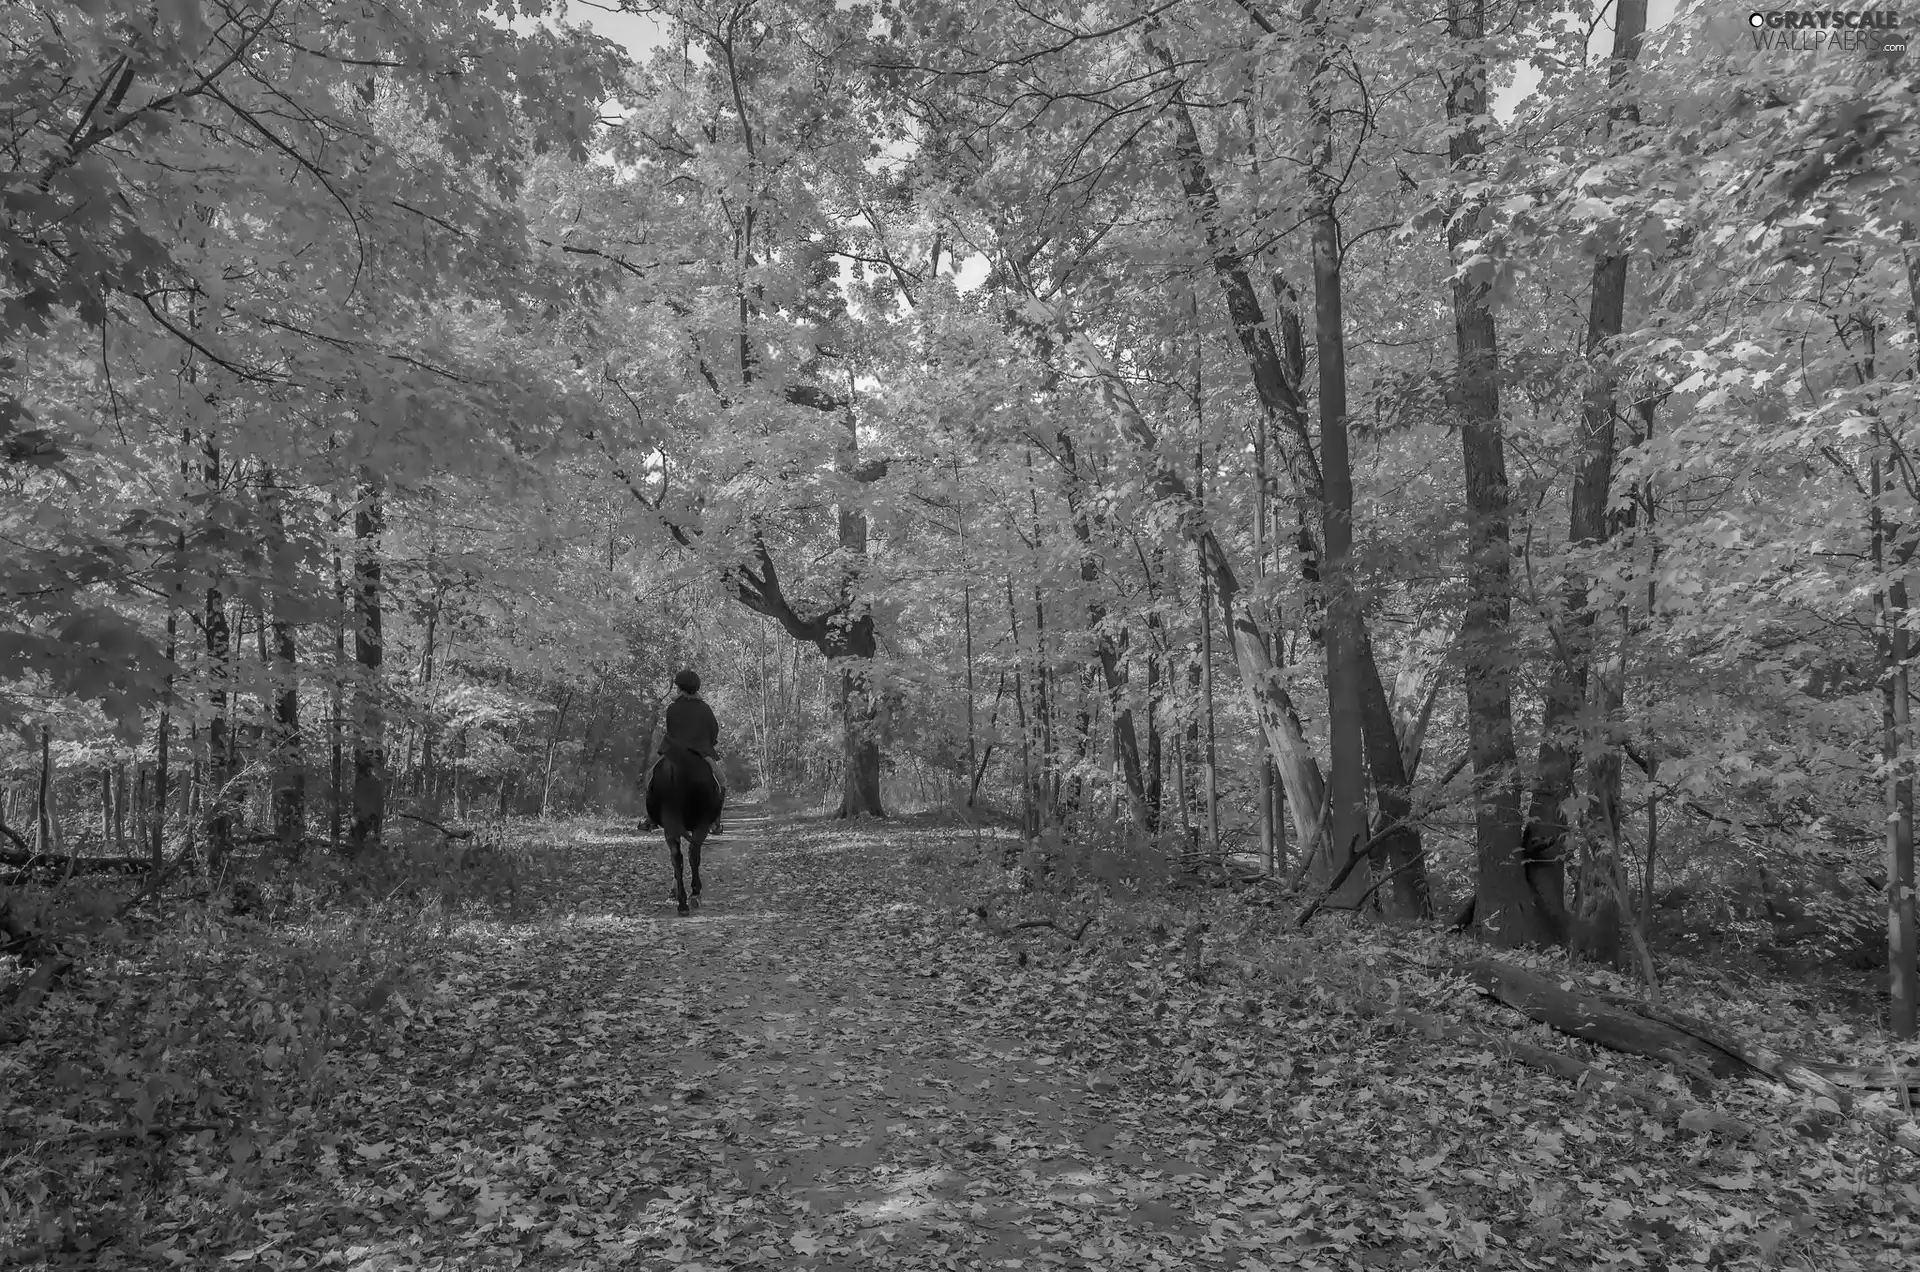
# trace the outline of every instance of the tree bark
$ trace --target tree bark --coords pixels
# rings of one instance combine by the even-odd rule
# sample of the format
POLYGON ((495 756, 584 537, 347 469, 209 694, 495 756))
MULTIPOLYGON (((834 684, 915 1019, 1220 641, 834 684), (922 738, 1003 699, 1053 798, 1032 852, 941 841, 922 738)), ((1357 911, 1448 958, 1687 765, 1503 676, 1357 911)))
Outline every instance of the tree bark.
MULTIPOLYGON (((1544 906, 1528 884, 1522 853, 1520 794, 1513 729, 1509 627, 1511 614, 1508 494, 1499 399, 1496 332, 1488 282, 1463 274, 1466 243, 1479 238, 1484 206, 1477 199, 1455 208, 1446 234, 1457 272, 1452 286, 1458 362, 1454 387, 1455 413, 1460 425, 1468 515, 1467 602, 1463 633, 1470 747, 1474 771, 1477 873, 1476 931, 1502 945, 1551 944, 1558 936, 1544 906)), ((1487 69, 1477 53, 1462 53, 1470 60, 1449 86, 1447 106, 1451 168, 1458 180, 1477 181, 1484 149, 1478 122, 1488 115, 1487 69)), ((1448 0, 1449 32, 1462 45, 1485 39, 1484 0, 1448 0)))
POLYGON ((569 687, 563 691, 554 726, 545 748, 544 769, 541 796, 540 818, 544 821, 551 818, 551 797, 555 760, 558 746, 562 738, 574 691, 569 687))
POLYGON ((55 851, 54 816, 52 805, 52 767, 50 745, 51 729, 44 722, 41 726, 41 752, 36 794, 36 814, 34 851, 36 855, 47 855, 55 851))
POLYGON ((1104 401, 1126 439, 1149 471, 1149 486, 1154 496, 1178 507, 1181 530, 1201 548, 1201 566, 1209 575, 1229 629, 1242 680, 1281 776, 1298 841, 1311 852, 1321 839, 1326 789, 1293 703, 1273 665, 1266 633, 1257 614, 1249 608, 1235 608, 1243 589, 1224 549, 1207 524, 1203 510, 1184 481, 1161 454, 1158 438, 1133 399, 1131 389, 1096 348, 1083 337, 1074 337, 1073 346, 1079 359, 1097 374, 1104 401))
MULTIPOLYGON (((1913 887, 1914 879, 1912 749, 1908 673, 1907 589, 1904 577, 1899 573, 1876 594, 1880 616, 1879 651, 1882 664, 1882 757, 1886 811, 1885 839, 1888 868, 1888 929, 1890 1028, 1897 1038, 1912 1038, 1916 1028, 1915 941, 1913 887)), ((1881 502, 1886 488, 1880 451, 1882 430, 1876 422, 1871 472, 1872 560, 1880 572, 1886 571, 1889 543, 1899 531, 1890 526, 1881 502)), ((1910 550, 1902 542, 1891 543, 1894 571, 1905 571, 1910 550)))
POLYGON ((274 768, 272 821, 283 853, 294 857, 299 851, 305 823, 306 772, 300 733, 297 647, 294 624, 288 612, 295 566, 286 553, 284 516, 272 469, 266 469, 262 477, 274 539, 275 609, 271 624, 274 664, 273 758, 274 768))
POLYGON ((1614 1006, 1594 995, 1563 988, 1548 977, 1498 960, 1484 959, 1471 962, 1465 970, 1485 993, 1558 1031, 1620 1051, 1669 1062, 1684 1072, 1716 1077, 1734 1077, 1749 1071, 1745 1061, 1678 1028, 1614 1006))
POLYGON ((1087 606, 1088 626, 1112 715, 1113 745, 1129 792, 1135 825, 1149 826, 1145 782, 1142 772, 1139 743, 1131 704, 1127 695, 1128 678, 1119 643, 1107 628, 1107 610, 1095 591, 1099 578, 1099 562, 1092 545, 1090 520, 1074 488, 1079 480, 1079 464, 1071 435, 1062 430, 1057 436, 1061 460, 1071 472, 1067 498, 1072 530, 1080 546, 1080 577, 1090 593, 1087 606))
MULTIPOLYGON (((1567 825, 1565 806, 1573 794, 1575 773, 1582 749, 1577 720, 1588 695, 1595 613, 1588 599, 1588 579, 1571 570, 1562 589, 1562 611, 1555 635, 1555 653, 1544 700, 1541 743, 1523 840, 1528 880, 1553 927, 1564 936, 1569 928, 1565 890, 1567 825)), ((1589 363, 1589 382, 1583 399, 1570 508, 1569 544, 1577 548, 1605 541, 1612 531, 1608 512, 1615 447, 1615 400, 1618 378, 1609 346, 1623 331, 1628 256, 1623 250, 1600 254, 1592 266, 1585 352, 1589 363)), ((1617 0, 1609 79, 1616 92, 1638 54, 1646 23, 1646 0, 1617 0)), ((1622 100, 1609 111, 1613 123, 1638 123, 1637 106, 1622 100)), ((1612 789, 1618 793, 1618 756, 1612 764, 1612 789)))
MULTIPOLYGON (((1315 137, 1310 171, 1312 246, 1315 287, 1315 337, 1319 382, 1320 506, 1322 521, 1321 578, 1327 605, 1326 676, 1330 746, 1328 799, 1332 837, 1318 874, 1329 879, 1367 840, 1365 715, 1360 660, 1363 636, 1356 583, 1352 573, 1353 495, 1348 429, 1340 229, 1334 209, 1333 134, 1325 81, 1329 68, 1324 49, 1308 94, 1315 137)), ((1357 873, 1334 903, 1350 903, 1367 884, 1357 873)))
POLYGON ((844 818, 866 815, 885 817, 881 788, 881 750, 878 733, 878 702, 870 680, 877 645, 872 615, 865 613, 844 628, 829 657, 839 664, 843 749, 843 778, 842 797, 837 815, 844 818))
POLYGON ((1389 702, 1377 674, 1368 674, 1378 665, 1372 657, 1361 658, 1363 700, 1362 719, 1369 757, 1383 761, 1375 766, 1373 785, 1381 823, 1373 833, 1375 877, 1388 880, 1381 893, 1383 910, 1400 918, 1424 918, 1431 914, 1430 889, 1420 836, 1414 824, 1410 777, 1401 764, 1403 757, 1389 702))
POLYGON ((333 532, 332 559, 334 614, 334 655, 332 681, 330 689, 329 760, 330 803, 329 808, 329 850, 337 854, 342 850, 345 803, 345 687, 347 672, 345 643, 349 620, 349 601, 339 541, 342 525, 336 497, 330 495, 331 514, 330 519, 333 532))
POLYGON ((1163 741, 1160 721, 1164 693, 1162 668, 1164 659, 1161 623, 1157 612, 1148 612, 1147 621, 1149 638, 1146 656, 1147 694, 1147 752, 1144 762, 1146 819, 1145 828, 1150 834, 1159 831, 1163 810, 1164 785, 1163 772, 1163 741))
MULTIPOLYGON (((1202 555, 1198 623, 1201 670, 1200 685, 1201 718, 1204 722, 1204 743, 1203 792, 1206 805, 1206 840, 1208 853, 1217 856, 1220 850, 1219 821, 1218 763, 1214 694, 1212 628, 1213 586, 1202 555)), ((1204 419, 1197 421, 1201 428, 1203 439, 1196 463, 1195 500, 1204 505, 1204 474, 1205 470, 1204 419)), ((1199 392, 1198 374, 1196 369, 1196 404, 1205 400, 1199 392)))
POLYGON ((355 514, 355 658, 359 671, 355 689, 355 726, 352 751, 352 818, 348 832, 348 846, 355 855, 378 849, 382 846, 387 782, 382 667, 383 661, 381 536, 385 526, 379 487, 371 474, 362 474, 355 514))
POLYGON ((156 865, 164 861, 164 839, 169 797, 170 742, 173 729, 171 719, 177 650, 177 613, 170 606, 167 619, 167 676, 156 728, 155 749, 156 753, 149 849, 150 856, 156 865))
MULTIPOLYGON (((1323 500, 1322 474, 1305 408, 1294 385, 1303 356, 1290 349, 1296 375, 1290 375, 1241 255, 1222 239, 1220 201, 1200 148, 1198 132, 1183 99, 1176 97, 1172 113, 1175 156, 1187 201, 1205 235, 1212 266, 1237 337, 1246 356, 1256 392, 1267 418, 1286 427, 1299 441, 1298 460, 1289 472, 1294 485, 1311 503, 1323 500)), ((1256 687, 1250 690, 1268 701, 1262 717, 1275 726, 1267 733, 1296 835, 1304 853, 1326 852, 1321 842, 1321 780, 1316 765, 1308 772, 1312 759, 1301 736, 1298 755, 1282 753, 1275 739, 1286 740, 1291 703, 1284 708, 1256 687), (1302 804, 1310 789, 1312 803, 1302 804)), ((1149 56, 1171 74, 1177 63, 1154 39, 1156 23, 1145 27, 1145 46, 1149 56)), ((1239 626, 1235 627, 1235 648, 1244 669, 1254 662, 1271 672, 1275 656, 1268 652, 1243 651, 1239 626)), ((1369 642, 1355 640, 1354 671, 1363 685, 1371 655, 1369 642)), ((1295 323, 1282 322, 1282 336, 1292 347, 1301 340, 1295 323)), ((1366 756, 1379 771, 1392 771, 1389 758, 1366 756)), ((1303 560, 1310 584, 1317 583, 1316 566, 1303 560)), ((1256 614, 1247 619, 1258 632, 1266 625, 1256 614)), ((1362 747, 1368 746, 1365 731, 1361 731, 1362 747)))
MULTIPOLYGON (((218 580, 209 585, 205 595, 204 630, 208 667, 208 694, 209 712, 206 759, 208 793, 206 827, 208 855, 216 870, 231 852, 234 820, 231 787, 235 769, 232 743, 228 685, 231 678, 232 640, 224 598, 218 580)), ((219 449, 209 441, 205 447, 204 476, 208 492, 215 494, 221 489, 221 461, 219 449)))

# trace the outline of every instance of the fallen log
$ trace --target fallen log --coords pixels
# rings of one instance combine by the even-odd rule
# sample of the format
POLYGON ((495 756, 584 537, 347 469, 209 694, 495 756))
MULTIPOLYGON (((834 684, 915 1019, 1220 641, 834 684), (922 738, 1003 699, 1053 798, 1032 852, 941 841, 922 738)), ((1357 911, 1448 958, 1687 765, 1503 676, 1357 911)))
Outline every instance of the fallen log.
POLYGON ((146 857, 88 857, 0 851, 0 864, 40 874, 82 875, 97 874, 139 874, 152 868, 152 860, 146 857))
POLYGON ((1867 1067, 1801 1058, 1801 1063, 1839 1086, 1850 1090, 1887 1091, 1898 1093, 1903 1087, 1912 1095, 1920 1095, 1920 1070, 1906 1069, 1899 1070, 1883 1066, 1867 1067))
POLYGON ((1895 1142, 1912 1152, 1920 1153, 1920 1126, 1899 1110, 1870 1101, 1855 1101, 1837 1082, 1801 1057, 1780 1051, 1757 1041, 1739 1037, 1711 1021, 1669 1008, 1641 1007, 1640 1011, 1649 1018, 1675 1028, 1737 1058, 1752 1069, 1797 1091, 1830 1100, 1844 1113, 1850 1113, 1889 1132, 1895 1142))
POLYGON ((1629 1106, 1688 1129, 1724 1134, 1741 1140, 1752 1135, 1754 1129, 1739 1119, 1689 1102, 1660 1095, 1628 1082, 1578 1058, 1404 1008, 1386 1009, 1372 1003, 1361 1003, 1361 1011, 1384 1017, 1403 1027, 1411 1027, 1428 1037, 1479 1048, 1563 1078, 1609 1102, 1629 1106))
POLYGON ((1615 1050, 1664 1061, 1687 1073, 1704 1078, 1741 1076, 1752 1069, 1745 1060, 1684 1030, 1611 1005, 1600 995, 1564 988, 1541 974, 1494 959, 1479 959, 1464 968, 1473 981, 1490 996, 1559 1031, 1615 1050))
POLYGON ((392 815, 425 825, 439 832, 449 841, 463 840, 472 838, 474 832, 469 828, 450 828, 433 819, 410 812, 395 810, 392 815))

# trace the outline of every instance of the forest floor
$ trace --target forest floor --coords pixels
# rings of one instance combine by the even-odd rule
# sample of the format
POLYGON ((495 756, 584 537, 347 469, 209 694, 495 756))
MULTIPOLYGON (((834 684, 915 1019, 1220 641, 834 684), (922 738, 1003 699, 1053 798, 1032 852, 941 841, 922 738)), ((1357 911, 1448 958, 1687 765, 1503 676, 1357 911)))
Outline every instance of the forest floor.
MULTIPOLYGON (((1197 889, 1128 902, 1022 888, 1001 855, 1013 841, 912 822, 857 824, 739 816, 706 853, 704 907, 676 918, 659 839, 604 822, 548 833, 512 913, 404 919, 381 908, 302 919, 205 914, 135 940, 48 1001, 27 1041, 0 1053, 0 1264, 9 1267, 1050 1269, 1920 1267, 1917 1163, 1850 1121, 1836 1123, 1759 1084, 1721 1084, 1707 1099, 1761 1130, 1736 1142, 1623 1112, 1551 1077, 1393 1027, 1373 1003, 1494 1019, 1461 979, 1431 969, 1447 938, 1325 919, 1307 936, 1253 894, 1197 889)), ((1779 1014, 1724 983, 1694 987, 1726 1010, 1779 1014)), ((1648 1087, 1687 1091, 1649 1066, 1615 1057, 1604 1061, 1648 1087)), ((1794 1021, 1803 1043, 1833 1022, 1794 1021)))

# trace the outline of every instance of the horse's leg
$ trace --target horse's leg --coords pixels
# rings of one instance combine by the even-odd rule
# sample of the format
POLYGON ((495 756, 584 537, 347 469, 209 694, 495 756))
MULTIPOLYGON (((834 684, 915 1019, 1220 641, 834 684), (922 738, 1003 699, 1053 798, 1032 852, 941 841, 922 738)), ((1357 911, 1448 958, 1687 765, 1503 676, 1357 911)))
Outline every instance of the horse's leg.
POLYGON ((692 895, 697 905, 702 889, 700 866, 704 834, 697 834, 690 837, 689 851, 692 881, 692 895))
POLYGON ((683 856, 678 834, 669 837, 668 842, 671 852, 675 886, 674 894, 678 912, 681 916, 689 913, 688 898, 683 879, 683 856))

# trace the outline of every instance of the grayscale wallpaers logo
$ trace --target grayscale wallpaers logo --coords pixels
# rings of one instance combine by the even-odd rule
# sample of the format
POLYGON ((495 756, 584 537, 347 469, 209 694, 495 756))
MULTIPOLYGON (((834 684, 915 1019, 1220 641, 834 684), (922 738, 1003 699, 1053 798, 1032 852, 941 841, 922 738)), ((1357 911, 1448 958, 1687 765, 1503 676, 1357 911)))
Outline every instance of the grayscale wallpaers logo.
POLYGON ((1827 50, 1898 55, 1905 51, 1907 40, 1898 12, 1882 9, 1753 10, 1748 18, 1755 48, 1785 51, 1818 51, 1827 50))

